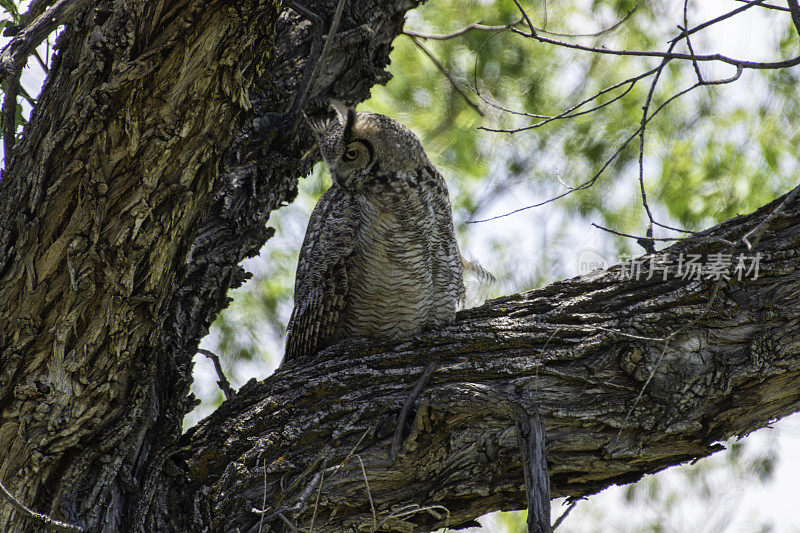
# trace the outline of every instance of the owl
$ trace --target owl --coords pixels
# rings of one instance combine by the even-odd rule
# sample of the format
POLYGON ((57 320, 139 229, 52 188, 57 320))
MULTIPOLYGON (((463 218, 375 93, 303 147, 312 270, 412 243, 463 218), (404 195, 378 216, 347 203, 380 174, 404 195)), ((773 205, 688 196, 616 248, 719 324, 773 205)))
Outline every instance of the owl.
POLYGON ((300 253, 296 276, 293 311, 288 325, 284 362, 311 355, 345 337, 367 337, 390 341, 408 339, 423 330, 454 322, 456 311, 466 300, 463 272, 470 271, 480 279, 492 278, 486 271, 462 258, 455 237, 448 191, 442 175, 428 159, 419 139, 403 125, 385 115, 358 112, 334 100, 336 119, 325 123, 310 123, 320 151, 330 171, 333 185, 323 194, 312 212, 300 253))

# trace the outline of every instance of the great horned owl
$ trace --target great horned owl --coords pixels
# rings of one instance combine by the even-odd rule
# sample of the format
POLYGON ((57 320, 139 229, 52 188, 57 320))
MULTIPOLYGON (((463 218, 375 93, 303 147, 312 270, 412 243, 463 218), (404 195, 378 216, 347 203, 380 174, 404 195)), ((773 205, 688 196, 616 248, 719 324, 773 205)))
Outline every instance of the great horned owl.
POLYGON ((338 102, 332 102, 338 119, 322 124, 312 124, 320 151, 330 170, 333 184, 322 196, 313 210, 300 253, 296 277, 293 313, 288 325, 284 362, 303 356, 309 356, 345 337, 370 337, 394 341, 410 337, 425 329, 453 322, 457 308, 466 299, 462 271, 467 268, 484 278, 491 275, 461 257, 455 237, 448 191, 442 175, 428 159, 418 138, 403 125, 385 115, 357 112, 338 102))

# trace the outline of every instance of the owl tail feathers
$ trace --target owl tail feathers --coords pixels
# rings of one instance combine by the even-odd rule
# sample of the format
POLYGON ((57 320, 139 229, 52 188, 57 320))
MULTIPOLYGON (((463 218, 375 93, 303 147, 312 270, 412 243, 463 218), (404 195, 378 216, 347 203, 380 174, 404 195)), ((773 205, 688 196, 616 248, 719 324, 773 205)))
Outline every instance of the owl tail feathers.
POLYGON ((468 261, 462 255, 461 259, 463 280, 465 291, 465 295, 458 303, 458 310, 468 309, 482 305, 487 299, 490 285, 495 282, 495 277, 476 261, 468 261))

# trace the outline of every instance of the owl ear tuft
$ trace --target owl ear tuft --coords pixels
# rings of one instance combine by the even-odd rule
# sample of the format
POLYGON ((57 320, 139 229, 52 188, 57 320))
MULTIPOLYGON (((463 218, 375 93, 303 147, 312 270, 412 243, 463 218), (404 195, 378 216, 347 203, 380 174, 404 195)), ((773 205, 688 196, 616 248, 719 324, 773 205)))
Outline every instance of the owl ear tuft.
POLYGON ((312 131, 313 134, 318 137, 322 135, 330 126, 330 121, 323 119, 309 118, 305 113, 301 111, 304 118, 306 122, 312 131))

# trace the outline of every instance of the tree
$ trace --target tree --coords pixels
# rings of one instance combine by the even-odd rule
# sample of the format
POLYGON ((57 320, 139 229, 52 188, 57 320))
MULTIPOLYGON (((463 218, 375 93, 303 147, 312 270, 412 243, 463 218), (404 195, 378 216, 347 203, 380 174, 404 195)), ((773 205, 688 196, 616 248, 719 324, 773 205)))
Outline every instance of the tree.
MULTIPOLYGON (((354 339, 337 345, 310 362, 292 365, 261 383, 250 383, 201 424, 181 436, 181 418, 190 408, 191 359, 214 317, 227 303, 226 292, 247 277, 237 263, 256 252, 271 234, 265 227, 270 211, 295 197, 297 177, 309 172, 312 143, 299 114, 320 115, 329 96, 360 102, 382 80, 390 46, 410 5, 354 2, 316 6, 313 13, 294 3, 288 9, 264 2, 236 5, 224 2, 112 3, 61 0, 49 8, 34 2, 15 42, 0 58, 6 91, 4 130, 6 168, 0 183, 1 369, 0 481, 24 506, 69 524, 62 529, 177 531, 308 527, 408 530, 466 523, 488 509, 521 507, 525 500, 517 434, 527 415, 537 411, 545 419, 553 495, 580 496, 713 451, 716 440, 749 431, 798 408, 796 376, 800 359, 796 338, 798 188, 748 216, 735 218, 653 255, 747 253, 748 266, 759 258, 760 276, 726 280, 658 280, 623 275, 623 267, 501 299, 462 314, 456 324, 394 347, 354 339), (19 143, 7 118, 16 112, 15 78, 33 47, 62 22, 65 26, 45 85, 19 143), (396 461, 388 459, 388 447, 403 398, 431 356, 439 364, 413 418, 413 429, 396 461)), ((37 520, 19 505, 3 503, 0 520, 5 530, 24 530, 37 520)), ((657 273, 657 261, 641 264, 644 273, 657 273)))

